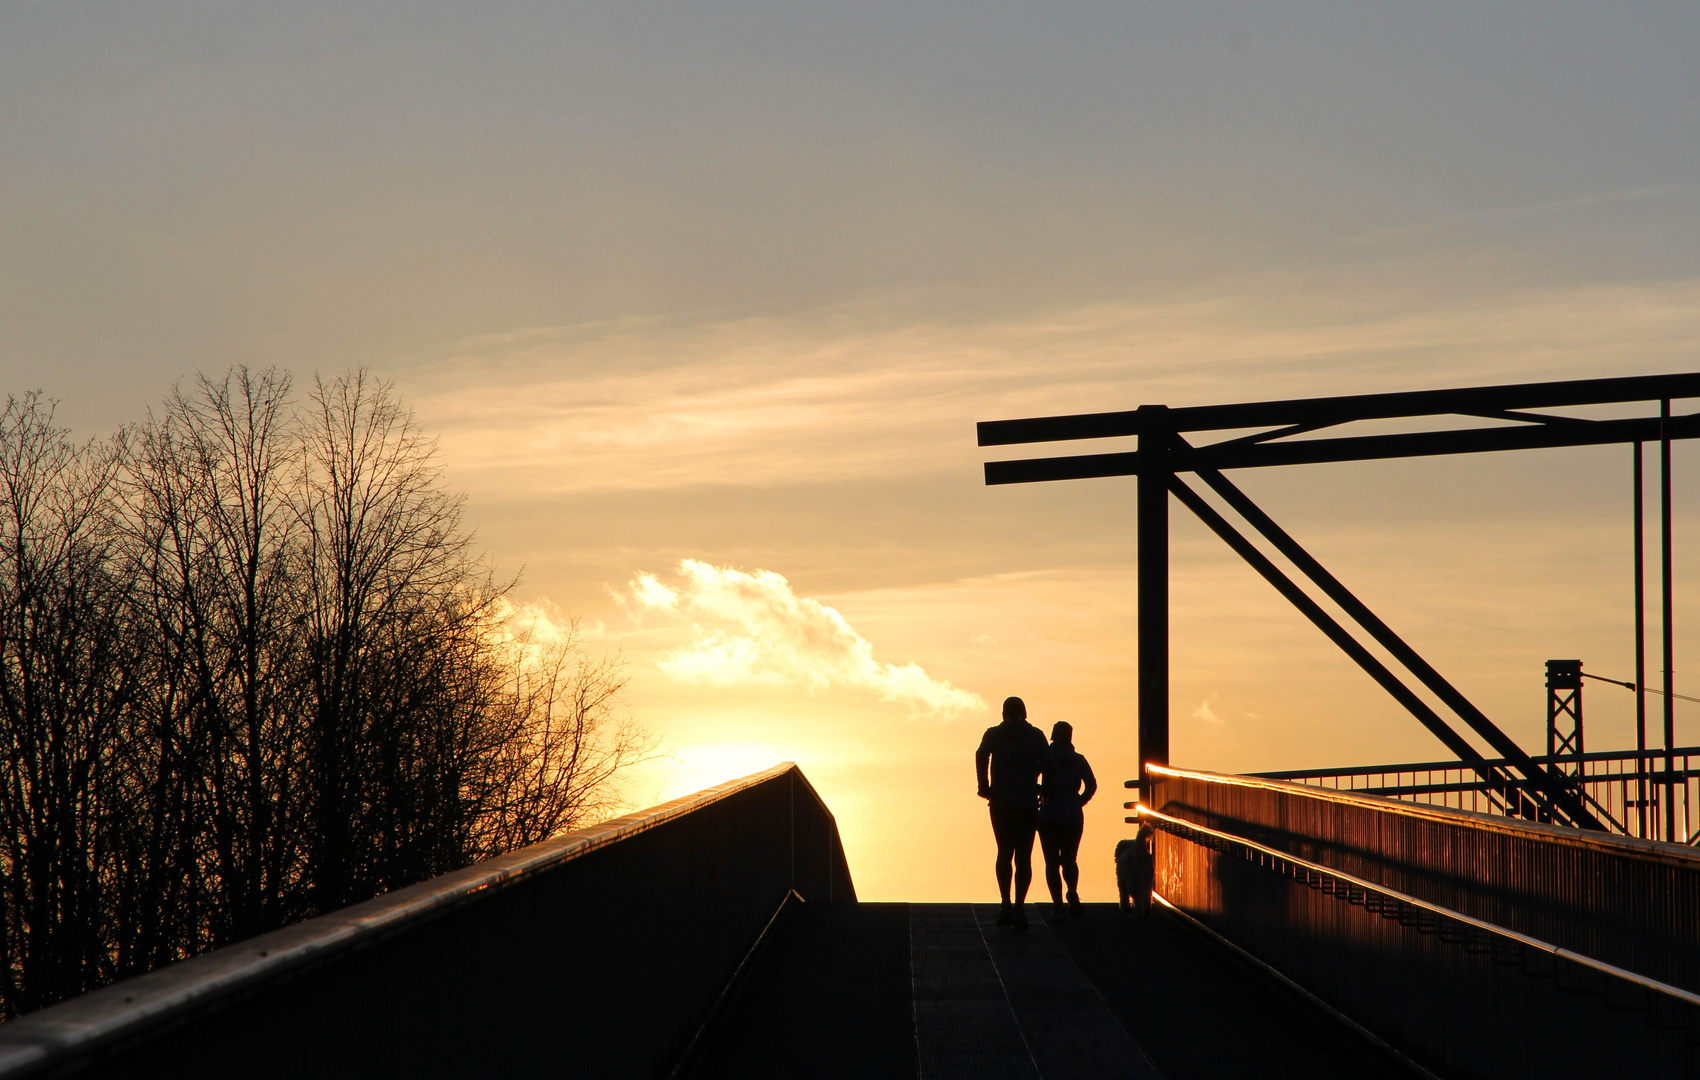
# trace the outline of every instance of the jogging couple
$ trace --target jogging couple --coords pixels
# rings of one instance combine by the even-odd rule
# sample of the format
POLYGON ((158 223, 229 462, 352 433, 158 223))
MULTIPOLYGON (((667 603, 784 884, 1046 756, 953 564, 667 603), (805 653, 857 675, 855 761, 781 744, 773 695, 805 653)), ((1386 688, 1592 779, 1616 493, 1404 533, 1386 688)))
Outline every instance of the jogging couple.
POLYGON ((979 796, 988 800, 997 847, 996 872, 1002 903, 997 925, 1025 929, 1029 923, 1023 906, 1032 879, 1031 852, 1036 829, 1043 849, 1047 885, 1058 914, 1064 901, 1063 885, 1066 880, 1069 915, 1080 917, 1077 854, 1083 827, 1082 807, 1093 797, 1098 786, 1087 760, 1072 748, 1072 726, 1064 721, 1054 724, 1049 745, 1041 732, 1027 722, 1027 708, 1019 697, 1009 697, 1003 703, 1003 722, 986 730, 975 756, 979 796), (1014 904, 1010 902, 1013 864, 1014 904))

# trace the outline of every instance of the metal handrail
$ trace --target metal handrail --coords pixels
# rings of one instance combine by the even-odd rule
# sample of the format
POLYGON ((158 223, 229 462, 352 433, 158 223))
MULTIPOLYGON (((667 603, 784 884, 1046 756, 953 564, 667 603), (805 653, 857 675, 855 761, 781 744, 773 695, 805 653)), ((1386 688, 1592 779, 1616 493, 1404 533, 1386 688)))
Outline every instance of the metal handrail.
MULTIPOLYGON (((1477 763, 1451 759, 1444 761, 1404 763, 1300 770, 1264 771, 1245 775, 1268 779, 1285 780, 1350 776, 1383 773, 1419 772, 1466 769, 1473 769, 1477 763)), ((1599 751, 1580 754, 1530 756, 1533 762, 1544 765, 1581 762, 1664 758, 1668 753, 1662 748, 1649 748, 1644 751, 1599 751)), ((1669 756, 1700 755, 1700 746, 1675 747, 1668 751, 1669 756)), ((1487 759, 1479 764, 1492 765, 1508 765, 1508 759, 1487 759)))
MULTIPOLYGON (((1500 793, 1506 785, 1477 780, 1441 783, 1403 784, 1349 788, 1354 793, 1400 799, 1414 796, 1477 793, 1500 793)), ((1619 834, 1630 835, 1628 828, 1589 792, 1580 789, 1580 797, 1619 834)), ((1664 774, 1647 773, 1643 774, 1590 774, 1585 778, 1587 783, 1605 783, 1660 776, 1664 774)))
POLYGON ((1535 831, 1545 838, 1576 846, 1592 847, 1621 854, 1628 848, 1641 857, 1678 859, 1691 866, 1697 857, 1694 849, 1683 844, 1614 833, 1587 830, 1451 807, 1391 800, 1346 789, 1319 787, 1253 775, 1232 775, 1179 769, 1148 763, 1146 767, 1150 773, 1218 784, 1252 787, 1360 807, 1380 813, 1392 813, 1454 824, 1466 823, 1473 827, 1519 836, 1535 831))
MULTIPOLYGON (((1700 747, 1673 747, 1667 752, 1661 748, 1550 755, 1532 759, 1542 774, 1572 791, 1611 832, 1635 837, 1661 834, 1658 817, 1636 812, 1648 800, 1672 800, 1679 807, 1685 826, 1680 834, 1662 837, 1671 842, 1689 841, 1690 817, 1700 797, 1692 787, 1700 777, 1700 769, 1694 766, 1700 747)), ((1414 762, 1361 767, 1273 771, 1250 774, 1264 778, 1298 782, 1312 787, 1350 790, 1394 799, 1442 804, 1516 817, 1545 816, 1530 813, 1515 792, 1527 792, 1528 784, 1520 778, 1476 777, 1482 770, 1475 762, 1414 762)), ((1505 762, 1485 762, 1489 769, 1503 768, 1505 762)))
MULTIPOLYGON (((1373 893, 1541 952, 1636 984, 1644 988, 1673 997, 1691 1006, 1700 1006, 1700 995, 1515 931, 1355 876, 1339 870, 1329 868, 1249 840, 1168 815, 1141 804, 1136 810, 1138 817, 1152 819, 1157 826, 1186 839, 1193 839, 1188 833, 1202 834, 1222 844, 1255 851, 1289 867, 1304 870, 1308 885, 1310 874, 1345 883, 1368 894, 1373 893)), ((1208 774, 1201 775, 1163 769, 1164 774, 1208 778, 1208 774)))
MULTIPOLYGON (((1461 793, 1491 791, 1506 786, 1476 779, 1430 783, 1390 784, 1372 787, 1326 788, 1322 790, 1348 790, 1358 794, 1388 795, 1396 792, 1401 795, 1461 793)), ((1654 781, 1670 778, 1680 780, 1699 770, 1648 771, 1639 772, 1592 773, 1580 778, 1590 783, 1624 782, 1644 779, 1654 781)), ((1471 772, 1466 764, 1451 771, 1471 772)), ((1282 778, 1288 782, 1302 781, 1306 777, 1282 778)), ((1264 774, 1245 774, 1262 778, 1271 778, 1264 774)))

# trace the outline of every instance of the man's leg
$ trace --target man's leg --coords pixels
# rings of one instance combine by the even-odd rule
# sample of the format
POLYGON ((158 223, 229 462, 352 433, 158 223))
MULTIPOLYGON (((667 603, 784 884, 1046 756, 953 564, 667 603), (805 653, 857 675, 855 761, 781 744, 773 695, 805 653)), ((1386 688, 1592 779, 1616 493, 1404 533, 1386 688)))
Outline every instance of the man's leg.
POLYGON ((1002 905, 1007 909, 1010 904, 1011 894, 1012 861, 1015 850, 1015 837, 1009 827, 1004 814, 999 814, 1002 808, 994 806, 989 808, 997 850, 995 865, 995 874, 999 887, 1002 905))
POLYGON ((1000 843, 997 852, 995 869, 1002 904, 1008 905, 1011 899, 1012 857, 1014 848, 1000 843))
POLYGON ((1019 833, 1014 839, 1016 904, 1020 906, 1024 903, 1032 878, 1031 856, 1037 825, 1037 810, 1019 810, 1021 816, 1018 820, 1019 833))
POLYGON ((1058 830, 1065 827, 1049 822, 1041 822, 1038 826, 1038 837, 1045 868, 1045 879, 1053 903, 1060 905, 1063 901, 1061 877, 1059 871, 1061 863, 1060 858, 1062 852, 1058 830))

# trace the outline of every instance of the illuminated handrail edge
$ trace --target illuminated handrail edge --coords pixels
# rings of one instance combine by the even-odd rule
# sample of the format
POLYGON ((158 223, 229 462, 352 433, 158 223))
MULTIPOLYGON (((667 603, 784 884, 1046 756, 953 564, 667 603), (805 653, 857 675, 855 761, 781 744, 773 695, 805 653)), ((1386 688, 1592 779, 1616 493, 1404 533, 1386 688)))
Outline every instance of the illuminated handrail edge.
POLYGON ((1519 819, 1514 821, 1501 816, 1458 808, 1408 802, 1341 789, 1321 787, 1251 775, 1224 774, 1179 769, 1148 762, 1146 768, 1151 774, 1280 792, 1323 801, 1355 806, 1374 811, 1468 826, 1525 837, 1532 833, 1569 845, 1591 847, 1617 854, 1674 861, 1700 870, 1700 853, 1682 844, 1519 819))

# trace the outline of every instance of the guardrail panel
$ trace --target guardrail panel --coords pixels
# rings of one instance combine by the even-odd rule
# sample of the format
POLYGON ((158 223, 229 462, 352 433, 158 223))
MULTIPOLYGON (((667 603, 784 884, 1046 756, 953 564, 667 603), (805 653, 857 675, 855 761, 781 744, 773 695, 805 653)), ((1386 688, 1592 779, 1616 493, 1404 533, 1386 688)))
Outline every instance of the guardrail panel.
POLYGON ((1687 847, 1309 787, 1280 781, 1176 772, 1162 778, 1154 806, 1258 842, 1690 990, 1700 991, 1700 854, 1687 847))
POLYGON ((1340 797, 1270 781, 1153 769, 1155 813, 1140 811, 1158 825, 1158 890, 1164 897, 1442 1076, 1485 1078, 1575 1076, 1604 1071, 1682 1078, 1700 1073, 1700 996, 1659 982, 1643 969, 1615 970, 1611 960, 1556 945, 1488 916, 1517 914, 1527 896, 1541 893, 1545 873, 1549 903, 1536 922, 1562 912, 1580 920, 1610 905, 1613 885, 1655 902, 1621 910, 1613 941, 1635 931, 1666 944, 1691 932, 1700 912, 1656 895, 1659 886, 1695 869, 1685 850, 1609 838, 1353 796, 1340 797))
POLYGON ((386 1075, 494 1075, 652 1078, 666 1076, 744 955, 793 887, 807 900, 852 891, 830 814, 793 765, 597 827, 96 992, 0 1026, 0 1077, 47 1075, 70 1068, 87 1077, 366 1077, 386 1075), (793 844, 805 836, 818 852, 798 860, 793 844))

